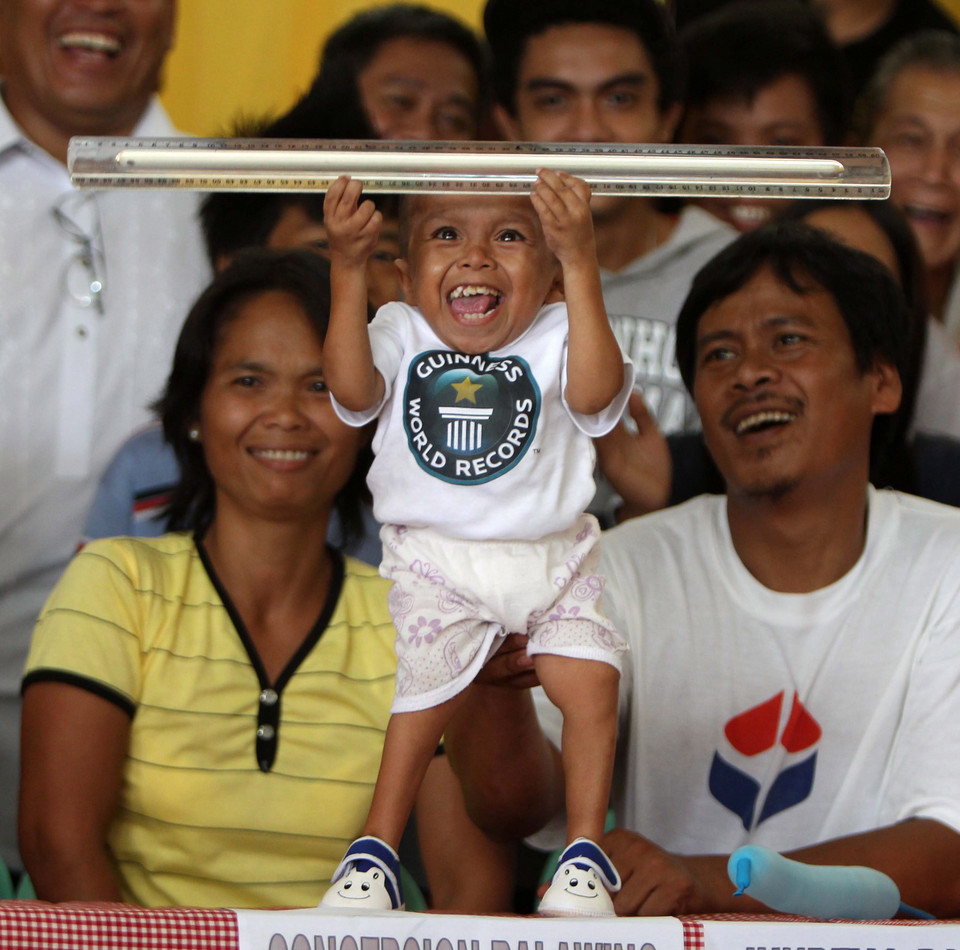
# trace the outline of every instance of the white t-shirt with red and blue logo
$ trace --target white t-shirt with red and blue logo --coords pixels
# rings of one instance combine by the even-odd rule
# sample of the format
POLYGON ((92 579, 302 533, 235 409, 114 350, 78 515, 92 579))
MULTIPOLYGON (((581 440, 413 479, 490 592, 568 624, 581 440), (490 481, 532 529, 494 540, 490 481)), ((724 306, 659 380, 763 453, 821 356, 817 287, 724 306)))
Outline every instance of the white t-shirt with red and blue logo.
POLYGON ((631 645, 621 685, 620 757, 614 795, 618 823, 677 853, 725 853, 749 842, 784 850, 917 817, 933 818, 960 832, 960 578, 960 511, 906 495, 870 489, 866 548, 855 566, 833 585, 807 594, 777 593, 763 586, 743 566, 732 545, 723 496, 706 496, 605 532, 602 547, 605 610, 631 645))

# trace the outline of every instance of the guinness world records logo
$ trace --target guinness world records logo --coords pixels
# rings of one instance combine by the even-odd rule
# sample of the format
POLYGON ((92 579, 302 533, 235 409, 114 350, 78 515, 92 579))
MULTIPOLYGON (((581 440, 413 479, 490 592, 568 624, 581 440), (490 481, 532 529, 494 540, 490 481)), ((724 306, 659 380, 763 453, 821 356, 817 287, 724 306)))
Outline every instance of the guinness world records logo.
POLYGON ((433 349, 420 354, 411 361, 404 397, 404 425, 409 447, 421 468, 436 478, 455 484, 480 484, 497 478, 514 468, 526 452, 535 434, 540 412, 540 391, 525 360, 515 356, 491 358, 484 354, 469 354, 433 349))

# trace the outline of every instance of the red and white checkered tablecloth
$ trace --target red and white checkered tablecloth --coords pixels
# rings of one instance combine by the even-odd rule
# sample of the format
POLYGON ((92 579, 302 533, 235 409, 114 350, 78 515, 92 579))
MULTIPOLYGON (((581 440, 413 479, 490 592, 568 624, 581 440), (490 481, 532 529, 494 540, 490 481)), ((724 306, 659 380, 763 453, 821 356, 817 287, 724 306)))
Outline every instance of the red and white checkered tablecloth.
POLYGON ((76 903, 54 904, 41 901, 10 900, 0 902, 0 950, 237 950, 238 936, 236 917, 232 911, 224 909, 166 908, 149 909, 114 903, 76 903))
MULTIPOLYGON (((236 914, 229 909, 163 908, 148 909, 117 903, 74 903, 54 904, 42 901, 10 900, 0 902, 0 950, 238 950, 239 934, 236 914)), ((825 924, 805 918, 778 915, 766 918, 743 913, 679 917, 683 930, 684 950, 705 950, 705 928, 713 923, 804 924, 816 928, 825 924)), ((884 921, 875 923, 884 927, 920 927, 959 926, 960 921, 939 921, 933 924, 919 921, 884 921)), ((952 948, 958 945, 956 941, 948 942, 952 948)), ((939 946, 928 941, 926 946, 939 946)))

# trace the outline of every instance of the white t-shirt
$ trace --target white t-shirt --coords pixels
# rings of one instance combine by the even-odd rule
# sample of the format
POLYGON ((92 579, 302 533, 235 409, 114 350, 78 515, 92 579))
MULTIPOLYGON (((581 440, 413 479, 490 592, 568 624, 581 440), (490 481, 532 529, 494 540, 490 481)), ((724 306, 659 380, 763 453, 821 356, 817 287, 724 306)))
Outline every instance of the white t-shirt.
POLYGON ((931 317, 928 321, 928 330, 913 422, 913 428, 920 431, 960 439, 960 350, 943 325, 931 317))
POLYGON ((349 412, 334 401, 337 413, 349 424, 362 425, 380 416, 373 446, 375 458, 368 477, 375 518, 382 523, 433 528, 442 534, 463 539, 534 540, 571 526, 593 497, 594 451, 591 438, 609 432, 622 414, 632 386, 632 369, 625 359, 624 383, 616 398, 603 412, 589 417, 570 411, 563 400, 567 358, 567 312, 564 303, 545 306, 524 334, 498 351, 479 355, 452 352, 436 335, 417 309, 396 301, 381 307, 369 328, 374 361, 386 384, 383 402, 364 413, 349 412))
POLYGON ((702 496, 675 508, 629 522, 603 535, 601 570, 607 576, 605 611, 631 645, 621 686, 621 730, 614 803, 619 825, 638 832, 676 853, 727 853, 749 841, 784 850, 917 817, 933 818, 960 832, 960 511, 907 495, 870 489, 867 543, 858 563, 835 584, 808 594, 781 594, 765 588, 747 571, 733 549, 723 496, 702 496))
POLYGON ((623 350, 633 361, 637 387, 642 390, 651 413, 664 433, 699 430, 699 417, 682 381, 675 357, 676 321, 694 277, 702 266, 738 236, 733 228, 698 207, 690 205, 683 209, 668 240, 618 271, 601 271, 604 299, 612 328, 623 350))

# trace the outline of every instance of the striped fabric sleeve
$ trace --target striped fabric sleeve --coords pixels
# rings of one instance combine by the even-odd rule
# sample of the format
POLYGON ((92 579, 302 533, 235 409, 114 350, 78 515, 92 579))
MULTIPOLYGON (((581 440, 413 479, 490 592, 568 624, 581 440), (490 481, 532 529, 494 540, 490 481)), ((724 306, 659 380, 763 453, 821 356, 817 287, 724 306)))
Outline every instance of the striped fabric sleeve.
POLYGON ((75 556, 49 598, 35 627, 25 670, 24 686, 41 679, 72 682, 108 698, 132 712, 140 695, 142 645, 140 616, 144 592, 139 590, 135 559, 127 554, 118 538, 91 543, 75 556))

